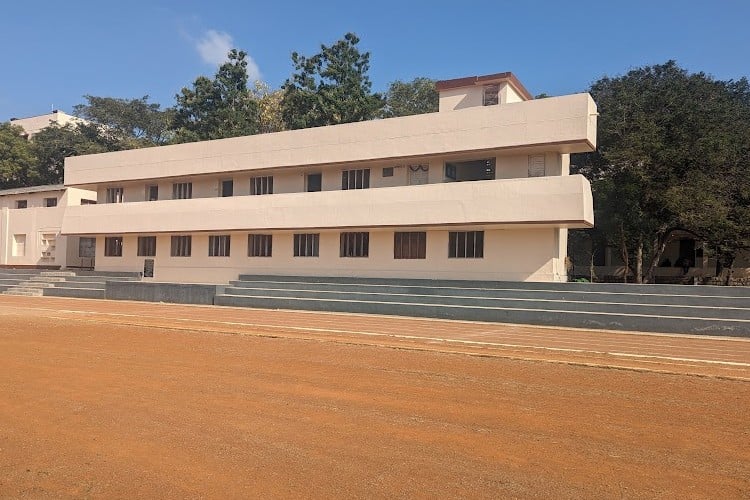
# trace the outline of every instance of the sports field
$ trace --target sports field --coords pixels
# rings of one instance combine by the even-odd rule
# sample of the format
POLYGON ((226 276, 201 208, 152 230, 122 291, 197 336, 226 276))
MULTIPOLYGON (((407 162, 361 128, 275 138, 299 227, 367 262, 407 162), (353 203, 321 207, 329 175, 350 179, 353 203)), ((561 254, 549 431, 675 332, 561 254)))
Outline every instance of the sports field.
POLYGON ((259 310, 110 301, 0 296, 0 498, 153 498, 349 497, 490 498, 526 497, 553 498, 747 498, 750 494, 750 339, 624 333, 358 315, 259 310))

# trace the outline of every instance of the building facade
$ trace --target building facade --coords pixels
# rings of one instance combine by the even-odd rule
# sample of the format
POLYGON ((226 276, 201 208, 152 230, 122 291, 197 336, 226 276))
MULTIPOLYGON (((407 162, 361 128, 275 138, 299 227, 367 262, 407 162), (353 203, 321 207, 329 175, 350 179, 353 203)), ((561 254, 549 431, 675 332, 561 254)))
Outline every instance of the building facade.
POLYGON ((62 233, 96 240, 96 270, 109 271, 144 271, 146 278, 159 281, 221 283, 248 274, 341 276, 531 281, 566 281, 567 229, 591 227, 594 221, 590 184, 580 175, 569 175, 569 154, 595 150, 597 108, 588 93, 534 100, 511 73, 438 82, 441 110, 435 113, 243 137, 66 158, 65 186, 97 192, 98 204, 66 208, 62 233))

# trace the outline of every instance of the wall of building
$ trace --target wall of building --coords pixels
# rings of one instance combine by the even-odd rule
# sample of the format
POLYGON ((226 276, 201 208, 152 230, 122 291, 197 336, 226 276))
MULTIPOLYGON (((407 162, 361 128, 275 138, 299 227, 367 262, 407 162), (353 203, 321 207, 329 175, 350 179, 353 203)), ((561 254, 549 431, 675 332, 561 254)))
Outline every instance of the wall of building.
MULTIPOLYGON (((232 232, 216 233, 232 235, 230 257, 208 257, 209 233, 192 233, 192 257, 170 257, 171 235, 158 235, 153 281, 205 283, 224 283, 237 278, 239 274, 346 276, 517 281, 565 281, 566 277, 554 260, 559 250, 559 239, 554 228, 531 229, 485 230, 484 257, 475 259, 448 258, 448 230, 427 230, 426 259, 393 259, 394 231, 370 231, 369 256, 365 258, 343 258, 339 256, 340 238, 338 231, 321 232, 319 257, 293 257, 293 232, 273 232, 273 257, 248 257, 248 232, 232 232)), ((125 235, 123 239, 123 257, 104 257, 104 237, 97 237, 97 271, 142 271, 145 257, 137 257, 137 235, 125 235)))

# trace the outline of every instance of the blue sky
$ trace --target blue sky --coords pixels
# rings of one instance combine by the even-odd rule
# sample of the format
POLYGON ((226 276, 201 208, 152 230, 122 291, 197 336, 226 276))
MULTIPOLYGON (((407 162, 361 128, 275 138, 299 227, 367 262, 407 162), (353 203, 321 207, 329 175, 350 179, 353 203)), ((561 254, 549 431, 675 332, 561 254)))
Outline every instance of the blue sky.
POLYGON ((690 71, 704 71, 724 80, 750 75, 750 0, 680 1, 664 0, 596 1, 407 1, 300 1, 270 2, 213 0, 205 1, 128 0, 118 2, 41 0, 32 2, 4 2, 0 16, 0 76, 0 121, 49 112, 54 107, 69 112, 87 94, 131 98, 146 95, 165 106, 174 104, 174 94, 201 74, 212 75, 225 47, 238 47, 250 53, 261 79, 278 88, 292 72, 290 53, 315 54, 321 43, 330 44, 352 30, 361 38, 360 49, 371 52, 371 76, 374 91, 385 90, 390 81, 424 76, 439 79, 513 71, 532 93, 564 94, 582 91, 602 75, 619 75, 633 67, 675 59, 690 71))

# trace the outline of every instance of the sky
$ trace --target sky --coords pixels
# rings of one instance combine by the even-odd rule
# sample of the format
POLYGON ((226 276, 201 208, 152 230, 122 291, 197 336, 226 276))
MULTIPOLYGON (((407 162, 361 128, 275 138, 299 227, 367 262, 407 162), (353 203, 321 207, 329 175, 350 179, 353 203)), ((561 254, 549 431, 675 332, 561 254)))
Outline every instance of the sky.
POLYGON ((426 76, 437 80, 512 71, 533 94, 559 95, 584 91, 601 76, 617 76, 642 65, 657 64, 673 59, 689 71, 702 71, 722 80, 750 76, 750 0, 679 1, 667 0, 618 0, 580 1, 576 0, 412 1, 269 1, 65 0, 40 0, 25 2, 4 0, 0 12, 0 121, 42 114, 57 108, 68 113, 88 95, 127 98, 147 96, 166 107, 174 105, 174 95, 200 75, 212 76, 230 48, 244 49, 251 57, 250 76, 264 80, 275 88, 281 86, 293 71, 290 55, 294 51, 310 56, 352 31, 360 37, 360 50, 371 52, 369 74, 375 91, 385 91, 391 81, 426 76))

